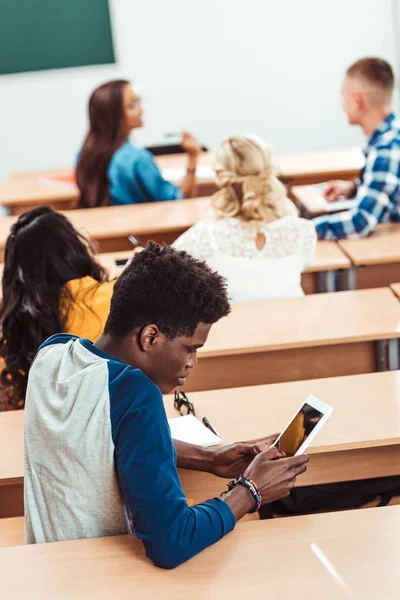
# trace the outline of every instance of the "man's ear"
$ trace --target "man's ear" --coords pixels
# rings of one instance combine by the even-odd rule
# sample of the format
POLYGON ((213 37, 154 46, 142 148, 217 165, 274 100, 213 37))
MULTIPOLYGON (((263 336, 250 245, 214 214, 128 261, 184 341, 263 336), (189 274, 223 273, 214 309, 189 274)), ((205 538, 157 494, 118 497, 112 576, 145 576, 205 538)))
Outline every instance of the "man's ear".
POLYGON ((142 351, 146 352, 150 352, 156 345, 159 340, 160 332, 157 326, 153 324, 145 326, 141 331, 139 337, 139 344, 142 351))
POLYGON ((356 91, 352 93, 353 100, 358 110, 359 110, 365 106, 365 98, 363 94, 360 92, 356 91))

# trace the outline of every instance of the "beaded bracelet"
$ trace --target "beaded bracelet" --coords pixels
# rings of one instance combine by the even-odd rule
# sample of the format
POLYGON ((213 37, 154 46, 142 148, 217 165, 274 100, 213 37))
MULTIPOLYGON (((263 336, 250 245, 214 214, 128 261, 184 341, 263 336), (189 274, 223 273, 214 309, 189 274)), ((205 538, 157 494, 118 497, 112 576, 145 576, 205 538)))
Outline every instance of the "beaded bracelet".
POLYGON ((227 485, 229 492, 237 485, 241 485, 245 487, 250 491, 253 496, 256 503, 256 507, 253 510, 249 511, 249 514, 252 514, 256 512, 260 509, 262 502, 261 494, 257 485, 251 480, 246 478, 242 475, 240 475, 234 480, 230 481, 227 485))

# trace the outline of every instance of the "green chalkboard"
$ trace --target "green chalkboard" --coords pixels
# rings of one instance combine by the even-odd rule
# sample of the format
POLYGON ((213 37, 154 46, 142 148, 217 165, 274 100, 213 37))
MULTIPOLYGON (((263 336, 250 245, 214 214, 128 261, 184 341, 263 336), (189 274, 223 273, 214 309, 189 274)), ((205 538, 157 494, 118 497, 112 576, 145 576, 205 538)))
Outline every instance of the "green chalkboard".
POLYGON ((0 0, 0 75, 15 73, 110 63, 115 63, 108 0, 0 0))

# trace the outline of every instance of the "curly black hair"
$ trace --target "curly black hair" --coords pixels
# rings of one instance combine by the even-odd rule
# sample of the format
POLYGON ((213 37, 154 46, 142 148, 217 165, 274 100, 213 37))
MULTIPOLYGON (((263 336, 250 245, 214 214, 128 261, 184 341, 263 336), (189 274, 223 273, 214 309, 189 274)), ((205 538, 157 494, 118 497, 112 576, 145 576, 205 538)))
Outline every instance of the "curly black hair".
POLYGON ((33 209, 21 215, 13 225, 5 246, 5 262, 2 282, 3 298, 0 310, 0 356, 4 361, 4 368, 0 369, 0 404, 4 404, 6 408, 23 408, 30 366, 39 346, 51 335, 65 330, 71 308, 74 303, 74 299, 65 283, 71 280, 89 276, 100 283, 108 279, 108 274, 94 258, 94 249, 86 239, 77 231, 66 217, 48 207, 42 206, 33 209))
POLYGON ((119 340, 130 334, 135 329, 154 322, 170 341, 179 336, 192 336, 199 323, 212 324, 230 313, 226 280, 208 267, 205 262, 197 260, 185 251, 180 251, 168 246, 161 246, 154 242, 148 242, 146 248, 135 256, 116 282, 112 299, 110 312, 104 331, 119 340))

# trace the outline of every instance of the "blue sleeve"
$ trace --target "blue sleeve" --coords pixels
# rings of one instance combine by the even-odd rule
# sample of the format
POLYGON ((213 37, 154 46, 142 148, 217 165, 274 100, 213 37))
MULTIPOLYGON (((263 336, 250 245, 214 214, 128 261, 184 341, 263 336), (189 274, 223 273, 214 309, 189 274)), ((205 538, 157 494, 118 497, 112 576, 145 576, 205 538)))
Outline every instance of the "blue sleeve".
POLYGON ((134 162, 134 177, 138 184, 150 201, 165 201, 179 199, 183 198, 182 193, 179 187, 164 179, 158 167, 153 160, 152 157, 144 154, 144 155, 134 162))
POLYGON ((176 465, 176 456, 167 421, 161 391, 140 372, 127 369, 115 379, 110 375, 110 394, 112 434, 115 447, 116 466, 120 487, 126 504, 131 514, 135 533, 143 541, 147 556, 158 566, 169 569, 177 566, 220 539, 235 527, 235 519, 229 506, 222 500, 215 498, 189 508, 181 486, 176 465))

